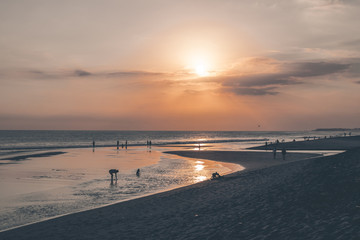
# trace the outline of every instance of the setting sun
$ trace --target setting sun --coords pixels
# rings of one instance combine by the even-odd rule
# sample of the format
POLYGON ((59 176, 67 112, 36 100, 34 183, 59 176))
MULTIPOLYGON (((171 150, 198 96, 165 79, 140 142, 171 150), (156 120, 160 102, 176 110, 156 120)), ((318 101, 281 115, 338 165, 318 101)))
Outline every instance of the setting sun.
POLYGON ((208 70, 204 64, 200 64, 195 67, 195 72, 198 76, 203 77, 208 76, 209 74, 208 70))

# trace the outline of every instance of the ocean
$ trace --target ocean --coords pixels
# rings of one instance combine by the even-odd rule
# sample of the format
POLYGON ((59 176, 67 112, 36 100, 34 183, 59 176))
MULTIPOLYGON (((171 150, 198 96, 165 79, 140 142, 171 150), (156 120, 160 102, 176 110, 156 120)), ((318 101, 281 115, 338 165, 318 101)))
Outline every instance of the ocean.
POLYGON ((189 144, 201 142, 206 143, 246 142, 269 141, 273 141, 277 139, 282 140, 303 140, 304 137, 311 136, 331 136, 342 135, 343 131, 72 131, 30 130, 26 131, 22 130, 0 130, 0 150, 33 149, 70 148, 91 147, 94 140, 98 147, 115 146, 117 140, 124 144, 127 140, 129 145, 134 146, 146 145, 146 141, 151 140, 153 145, 170 144, 189 144))
MULTIPOLYGON (((307 137, 339 136, 345 133, 340 131, 245 132, 198 131, 13 131, 1 130, 0 138, 0 231, 62 215, 95 208, 152 194, 192 184, 209 179, 212 173, 218 171, 221 175, 242 170, 242 166, 235 164, 185 158, 165 153, 172 150, 222 150, 233 151, 244 150, 248 147, 265 144, 265 142, 303 140, 307 137), (109 169, 119 169, 118 181, 111 183, 109 169), (139 177, 135 174, 138 168, 140 172, 139 177), (120 146, 128 142, 127 148, 120 146), (120 145, 118 150, 116 145, 118 140, 120 145), (145 143, 151 141, 151 147, 145 143)), ((353 132, 352 135, 359 135, 360 132, 353 132)))

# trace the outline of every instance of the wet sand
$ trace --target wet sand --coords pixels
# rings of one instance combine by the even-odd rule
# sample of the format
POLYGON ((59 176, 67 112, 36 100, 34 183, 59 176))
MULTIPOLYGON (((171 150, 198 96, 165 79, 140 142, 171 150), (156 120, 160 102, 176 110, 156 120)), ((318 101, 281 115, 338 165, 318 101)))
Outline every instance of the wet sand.
POLYGON ((8 157, 1 158, 0 161, 3 160, 7 160, 16 161, 25 160, 31 158, 47 157, 51 156, 58 155, 66 153, 67 152, 60 151, 57 151, 53 152, 46 152, 31 154, 27 153, 12 157, 8 156, 8 157))
POLYGON ((0 239, 347 239, 360 239, 360 191, 358 191, 360 182, 360 149, 353 149, 338 155, 294 161, 299 158, 283 162, 264 166, 248 163, 257 159, 256 154, 250 154, 245 162, 244 156, 237 152, 210 152, 200 151, 196 157, 229 161, 236 161, 236 157, 247 166, 248 171, 234 173, 219 180, 207 181, 179 189, 96 209, 61 217, 0 233, 0 239))

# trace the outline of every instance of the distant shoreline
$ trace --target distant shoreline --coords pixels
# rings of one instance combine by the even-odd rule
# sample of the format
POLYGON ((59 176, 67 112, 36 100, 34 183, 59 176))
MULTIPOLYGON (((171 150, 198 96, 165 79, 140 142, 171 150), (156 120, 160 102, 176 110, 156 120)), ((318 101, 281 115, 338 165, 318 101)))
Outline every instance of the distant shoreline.
POLYGON ((360 128, 319 128, 312 130, 313 131, 359 131, 360 129, 360 128))

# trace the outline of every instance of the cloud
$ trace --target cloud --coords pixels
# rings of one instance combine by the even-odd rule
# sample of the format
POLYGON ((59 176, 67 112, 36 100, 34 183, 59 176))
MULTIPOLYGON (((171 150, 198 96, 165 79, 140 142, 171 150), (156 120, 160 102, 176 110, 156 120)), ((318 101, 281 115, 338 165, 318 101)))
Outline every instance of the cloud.
POLYGON ((61 80, 62 79, 78 77, 80 78, 87 77, 120 78, 128 78, 145 77, 168 76, 175 76, 175 74, 168 73, 162 72, 134 71, 97 71, 99 72, 93 71, 89 71, 81 69, 69 70, 63 70, 59 71, 55 70, 51 71, 47 70, 31 69, 23 69, 19 68, 17 69, 1 70, 0 75, 5 76, 9 78, 20 78, 18 77, 29 79, 44 79, 46 80, 57 79, 61 80))
POLYGON ((88 76, 92 75, 92 73, 82 70, 75 70, 74 73, 75 76, 84 77, 84 76, 88 76))
MULTIPOLYGON (((284 63, 277 63, 277 68, 276 72, 248 74, 244 75, 223 77, 221 81, 224 91, 232 92, 238 95, 275 95, 279 94, 279 91, 273 91, 278 88, 290 85, 306 84, 306 78, 324 76, 337 73, 342 73, 350 69, 353 64, 345 63, 323 62, 286 62, 284 63)), ((271 61, 262 61, 262 65, 267 62, 273 66, 275 62, 271 61)), ((253 59, 251 62, 254 63, 253 59)))
POLYGON ((260 86, 281 85, 288 85, 301 84, 302 82, 292 78, 293 77, 286 74, 274 74, 271 73, 267 74, 261 74, 242 76, 238 76, 226 78, 223 83, 223 86, 236 86, 249 87, 260 86))
POLYGON ((115 72, 105 73, 106 76, 111 77, 120 77, 124 76, 128 77, 145 76, 157 76, 166 75, 165 73, 157 72, 138 71, 137 71, 117 71, 119 72, 115 72))
POLYGON ((296 63, 285 65, 285 67, 289 67, 291 69, 289 73, 288 72, 289 77, 310 77, 327 75, 337 73, 343 72, 348 69, 350 68, 351 64, 336 63, 326 62, 304 62, 300 63, 296 63))
POLYGON ((272 95, 276 95, 280 92, 274 91, 278 87, 257 88, 248 88, 240 87, 236 87, 234 88, 230 88, 226 90, 236 94, 237 95, 248 95, 255 96, 272 95))
POLYGON ((75 70, 74 72, 74 76, 79 77, 90 76, 109 77, 135 77, 154 76, 158 76, 165 75, 165 73, 157 72, 137 71, 118 71, 112 72, 114 71, 106 72, 97 72, 91 73, 87 71, 83 70, 75 70))

